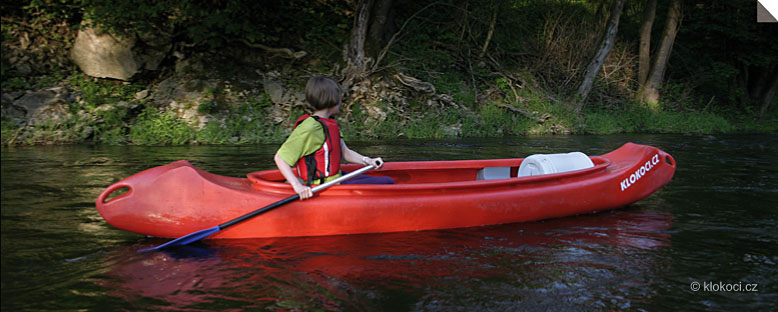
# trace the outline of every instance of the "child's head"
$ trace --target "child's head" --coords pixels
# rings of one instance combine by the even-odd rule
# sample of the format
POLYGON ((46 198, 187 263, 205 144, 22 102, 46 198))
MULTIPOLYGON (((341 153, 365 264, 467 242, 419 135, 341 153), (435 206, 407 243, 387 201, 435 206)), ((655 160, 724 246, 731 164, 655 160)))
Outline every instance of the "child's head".
POLYGON ((306 99, 309 105, 315 110, 320 110, 334 107, 342 102, 342 90, 338 83, 329 78, 319 76, 315 76, 310 78, 306 86, 306 99))

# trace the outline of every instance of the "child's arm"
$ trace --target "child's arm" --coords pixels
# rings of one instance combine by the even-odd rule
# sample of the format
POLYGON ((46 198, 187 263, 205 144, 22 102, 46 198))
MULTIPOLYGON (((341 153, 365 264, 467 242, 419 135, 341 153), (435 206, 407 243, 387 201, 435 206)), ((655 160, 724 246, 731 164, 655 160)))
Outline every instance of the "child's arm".
POLYGON ((299 195, 301 200, 309 198, 313 196, 313 193, 310 187, 304 185, 298 180, 291 167, 276 153, 274 157, 274 160, 279 170, 286 179, 292 186, 295 192, 299 195))
POLYGON ((345 161, 349 163, 355 163, 368 165, 372 165, 379 169, 383 166, 384 163, 381 157, 376 158, 372 158, 364 156, 348 148, 344 140, 341 140, 341 148, 342 156, 345 161))

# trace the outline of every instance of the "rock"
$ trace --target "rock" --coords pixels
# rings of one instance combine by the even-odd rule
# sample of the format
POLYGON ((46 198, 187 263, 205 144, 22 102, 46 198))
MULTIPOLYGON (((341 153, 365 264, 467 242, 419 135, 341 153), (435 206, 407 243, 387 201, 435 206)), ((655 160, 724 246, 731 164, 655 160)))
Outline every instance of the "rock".
POLYGON ((90 76, 102 78, 110 78, 128 81, 142 69, 149 70, 157 70, 159 65, 172 49, 172 43, 170 35, 145 33, 137 36, 133 35, 126 37, 103 32, 82 23, 75 41, 69 55, 72 61, 85 73, 90 76), (140 42, 144 44, 135 44, 140 42))
POLYGON ((50 90, 40 90, 42 91, 33 92, 26 94, 12 104, 23 109, 27 117, 29 117, 38 114, 39 112, 47 107, 56 103, 60 100, 57 93, 50 90))
POLYGON ((305 94, 301 92, 294 92, 294 90, 288 90, 284 96, 283 95, 282 103, 289 104, 292 106, 301 106, 305 107, 305 94))
POLYGON ((198 118, 199 129, 201 129, 207 125, 210 120, 212 120, 212 118, 210 116, 206 115, 200 115, 198 118))
MULTIPOLYGON (((110 110, 113 106, 112 104, 103 104, 95 108, 95 111, 99 111, 98 112, 102 111, 106 111, 110 110)), ((119 106, 117 102, 116 106, 119 106)))
POLYGON ((305 93, 299 92, 291 88, 286 88, 283 84, 280 73, 276 71, 265 73, 258 70, 256 71, 262 78, 262 84, 264 89, 264 93, 268 94, 272 103, 276 105, 288 107, 293 107, 297 106, 306 107, 305 93))
POLYGON ((208 86, 215 85, 215 82, 205 81, 207 82, 185 82, 177 75, 164 80, 154 87, 153 91, 151 92, 155 106, 163 106, 168 104, 173 100, 183 102, 193 102, 202 98, 202 93, 199 89, 202 87, 193 87, 194 90, 190 91, 188 90, 187 85, 192 84, 196 85, 201 84, 207 87, 208 86))
POLYGON ((2 108, 0 115, 3 119, 8 118, 19 118, 25 116, 25 112, 22 108, 15 105, 11 102, 7 102, 5 99, 5 95, 3 95, 2 108))
POLYGON ((125 108, 132 109, 136 108, 139 104, 135 103, 132 103, 124 100, 120 100, 114 105, 112 106, 119 108, 125 108))
POLYGON ((46 124, 60 124, 67 120, 70 115, 69 111, 64 103, 55 103, 55 104, 43 106, 31 114, 28 112, 29 119, 27 124, 31 126, 41 125, 46 124))
POLYGON ((448 137, 459 137, 462 132, 462 128, 461 130, 462 124, 458 123, 454 125, 441 125, 440 129, 445 136, 448 137))
POLYGON ((189 125, 201 129, 206 125, 209 119, 199 113, 197 109, 197 105, 194 105, 190 102, 185 103, 183 102, 178 102, 175 100, 171 100, 167 107, 167 111, 173 113, 187 123, 189 125))
POLYGON ((191 125, 195 125, 199 127, 199 119, 198 112, 196 107, 191 107, 191 108, 184 110, 181 113, 181 118, 184 119, 187 123, 191 125))
POLYGON ((102 78, 112 78, 122 80, 128 80, 137 73, 141 67, 132 55, 132 48, 135 43, 135 37, 125 38, 106 33, 101 33, 83 22, 69 55, 72 61, 85 73, 90 76, 102 78))
POLYGON ((271 120, 273 120, 274 124, 279 124, 283 122, 287 119, 288 115, 288 112, 278 107, 274 106, 269 109, 268 116, 269 116, 271 120))
POLYGON ((178 83, 175 77, 170 77, 162 81, 154 86, 152 92, 150 92, 154 94, 153 101, 156 106, 161 106, 167 104, 170 100, 174 98, 174 92, 178 86, 178 83))
POLYGON ((133 49, 136 60, 143 64, 143 68, 147 70, 158 70, 159 66, 172 49, 172 39, 171 35, 164 33, 155 33, 148 32, 144 33, 139 33, 138 36, 144 44, 141 48, 136 45, 133 49))
POLYGON ((3 92, 2 95, 5 101, 6 96, 12 101, 14 101, 18 99, 25 94, 24 92, 20 91, 15 91, 11 92, 3 92))
POLYGON ((263 82, 264 89, 266 93, 270 96, 271 101, 275 104, 284 104, 283 97, 284 93, 284 89, 281 83, 277 81, 271 80, 266 78, 263 82))
POLYGON ((205 66, 202 61, 196 59, 190 58, 180 59, 176 62, 175 67, 175 72, 181 74, 181 73, 194 72, 192 73, 202 72, 205 70, 205 66))
POLYGON ((383 122, 387 117, 387 113, 380 108, 376 106, 372 105, 366 105, 365 108, 366 112, 370 119, 371 119, 377 122, 383 122))
POLYGON ((137 100, 139 100, 147 98, 149 95, 149 90, 144 90, 136 93, 134 97, 137 100))
POLYGON ((16 98, 6 93, 2 93, 0 103, 2 103, 3 107, 4 107, 7 105, 12 105, 14 102, 16 98))
POLYGON ((26 62, 22 62, 20 63, 14 64, 14 67, 21 76, 26 76, 30 75, 33 71, 30 65, 26 62))

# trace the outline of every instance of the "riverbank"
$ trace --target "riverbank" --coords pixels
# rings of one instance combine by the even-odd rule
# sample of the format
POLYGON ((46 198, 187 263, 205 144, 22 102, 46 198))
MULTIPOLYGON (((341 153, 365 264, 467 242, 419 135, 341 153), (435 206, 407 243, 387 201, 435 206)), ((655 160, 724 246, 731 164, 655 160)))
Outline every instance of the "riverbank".
POLYGON ((354 24, 356 7, 291 1, 271 9, 253 7, 254 2, 239 2, 227 9, 214 2, 182 6, 107 7, 90 1, 78 6, 62 3, 19 3, 5 1, 2 5, 2 145, 79 144, 135 145, 280 143, 288 134, 295 119, 306 111, 302 86, 311 75, 326 75, 340 81, 346 93, 339 119, 346 139, 366 141, 397 138, 432 139, 570 134, 661 133, 697 134, 778 132, 777 71, 770 30, 750 22, 725 27, 732 17, 717 14, 723 9, 716 6, 697 6, 685 13, 684 22, 663 79, 646 88, 644 61, 650 59, 637 48, 651 36, 643 32, 644 10, 627 9, 606 58, 593 58, 610 12, 598 1, 513 3, 498 1, 492 6, 469 6, 469 2, 424 4, 406 0, 374 9, 369 20, 354 24), (135 19, 137 12, 151 12, 162 19, 135 19), (589 64, 601 64, 599 74, 589 75, 589 64), (203 28, 200 22, 205 11, 213 24, 203 28), (750 47, 733 53, 731 47, 750 47), (714 43, 705 38, 723 38, 714 43))
MULTIPOLYGON (((306 74, 289 72, 218 73, 202 74, 208 70, 171 72, 153 81, 124 82, 92 78, 73 69, 66 74, 12 79, 3 83, 2 145, 68 144, 151 145, 182 144, 244 144, 281 142, 290 131, 293 121, 305 112, 302 91, 306 74)), ((668 133, 685 134, 748 133, 778 132, 778 118, 775 112, 758 121, 729 112, 685 109, 679 102, 663 103, 665 108, 655 111, 633 103, 624 103, 585 110, 578 116, 543 90, 523 90, 515 92, 508 86, 491 90, 487 100, 473 103, 473 90, 462 83, 457 87, 436 87, 450 94, 454 104, 406 99, 408 105, 400 106, 382 101, 371 102, 347 96, 343 111, 338 118, 346 138, 364 141, 379 139, 410 138, 415 139, 570 134, 668 133)))

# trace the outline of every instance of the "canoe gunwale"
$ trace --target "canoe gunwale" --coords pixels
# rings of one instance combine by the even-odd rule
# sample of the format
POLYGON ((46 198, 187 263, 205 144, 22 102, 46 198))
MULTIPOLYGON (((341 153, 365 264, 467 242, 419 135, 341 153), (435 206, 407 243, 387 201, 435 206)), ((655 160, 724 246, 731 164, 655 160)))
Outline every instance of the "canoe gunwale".
MULTIPOLYGON (((389 185, 336 185, 327 189, 332 193, 337 190, 346 191, 368 191, 393 193, 400 191, 420 191, 424 192, 436 189, 444 189, 451 190, 497 188, 525 184, 534 184, 579 177, 586 175, 593 175, 605 170, 612 164, 611 160, 598 156, 589 156, 596 166, 584 169, 558 173, 524 177, 515 177, 503 179, 487 180, 476 180, 433 183, 397 184, 389 185)), ((277 169, 252 172, 246 175, 251 182, 255 190, 260 192, 293 194, 291 186, 284 182, 276 181, 282 177, 277 169)), ((464 169, 480 169, 493 166, 450 166, 459 163, 473 163, 474 161, 464 160, 466 161, 437 161, 433 163, 445 165, 435 168, 413 169, 409 166, 421 162, 402 162, 386 164, 385 171, 422 170, 426 171, 464 169)), ((513 163, 520 164, 522 159, 500 159, 483 161, 490 163, 513 163)), ((351 169, 352 165, 345 165, 346 170, 351 169)))

